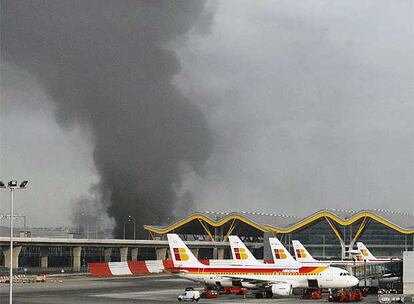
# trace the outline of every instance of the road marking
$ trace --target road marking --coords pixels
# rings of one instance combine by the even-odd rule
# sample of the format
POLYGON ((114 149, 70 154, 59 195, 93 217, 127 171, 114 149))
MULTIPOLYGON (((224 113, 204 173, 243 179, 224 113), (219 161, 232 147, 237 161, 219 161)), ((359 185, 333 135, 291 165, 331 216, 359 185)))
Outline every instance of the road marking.
POLYGON ((181 289, 168 289, 156 290, 137 292, 114 293, 98 294, 92 295, 90 296, 99 297, 115 298, 120 299, 138 299, 152 297, 162 294, 172 294, 178 296, 178 295, 184 293, 183 288, 179 288, 181 289))

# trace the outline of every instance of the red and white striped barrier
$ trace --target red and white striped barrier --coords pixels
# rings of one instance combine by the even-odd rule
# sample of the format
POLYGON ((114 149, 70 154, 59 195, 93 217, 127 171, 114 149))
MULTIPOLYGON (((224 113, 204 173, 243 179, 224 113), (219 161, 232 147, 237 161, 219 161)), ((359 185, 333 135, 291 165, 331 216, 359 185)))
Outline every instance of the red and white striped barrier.
MULTIPOLYGON (((161 273, 166 270, 164 269, 173 268, 173 264, 172 260, 148 260, 146 261, 139 261, 117 262, 110 262, 90 263, 88 264, 89 270, 92 276, 101 277, 117 276, 138 275, 143 275, 155 273, 161 273)), ((230 260, 215 260, 201 259, 200 262, 206 265, 217 265, 228 264, 230 260)))
POLYGON ((102 277, 115 276, 140 275, 155 273, 159 273, 163 272, 167 268, 173 268, 172 260, 149 260, 145 261, 139 261, 117 262, 88 263, 89 271, 92 276, 102 277))

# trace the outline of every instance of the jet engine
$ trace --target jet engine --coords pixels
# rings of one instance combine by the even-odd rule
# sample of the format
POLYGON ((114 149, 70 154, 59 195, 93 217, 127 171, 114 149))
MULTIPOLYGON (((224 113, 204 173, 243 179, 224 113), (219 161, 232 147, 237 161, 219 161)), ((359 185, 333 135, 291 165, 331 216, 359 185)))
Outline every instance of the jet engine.
POLYGON ((213 285, 225 287, 232 287, 233 285, 233 283, 231 279, 226 278, 222 278, 212 277, 214 278, 209 278, 204 280, 204 283, 208 285, 213 285))
POLYGON ((271 291, 274 295, 287 296, 291 295, 293 290, 292 285, 289 283, 276 283, 271 286, 271 291))

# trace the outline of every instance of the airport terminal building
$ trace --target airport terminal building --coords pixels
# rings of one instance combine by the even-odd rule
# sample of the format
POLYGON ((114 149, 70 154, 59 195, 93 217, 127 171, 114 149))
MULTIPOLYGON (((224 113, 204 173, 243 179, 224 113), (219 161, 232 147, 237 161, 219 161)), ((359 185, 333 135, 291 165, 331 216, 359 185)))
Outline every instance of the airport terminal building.
MULTIPOLYGON (((386 256, 401 257, 404 251, 414 250, 414 214, 375 209, 355 211, 350 210, 324 209, 305 217, 299 217, 280 214, 249 212, 205 212, 192 214, 168 226, 144 226, 152 239, 164 239, 167 233, 176 233, 186 240, 201 240, 226 241, 229 235, 233 234, 237 235, 245 242, 255 244, 263 244, 264 248, 256 245, 252 249, 257 258, 270 259, 270 251, 266 250, 267 242, 263 242, 268 236, 276 236, 293 253, 291 249, 291 240, 300 240, 308 249, 314 257, 325 259, 344 258, 348 249, 356 248, 356 241, 362 241, 377 257, 386 256)), ((212 252, 199 251, 200 258, 212 258, 212 252)), ((230 258, 230 252, 226 249, 224 253, 224 258, 230 258)))
MULTIPOLYGON (((330 209, 318 211, 306 217, 291 216, 280 214, 249 212, 202 212, 191 214, 166 226, 144 225, 149 237, 145 240, 134 240, 132 235, 127 235, 126 239, 55 237, 15 237, 15 249, 13 255, 14 267, 37 269, 58 270, 64 268, 68 270, 81 271, 86 269, 89 262, 109 262, 145 260, 163 260, 169 258, 168 242, 166 240, 166 233, 177 233, 188 245, 198 259, 227 259, 231 258, 229 245, 227 241, 229 235, 238 235, 258 259, 271 260, 271 254, 267 237, 276 236, 293 253, 291 240, 300 240, 314 257, 320 259, 338 259, 347 257, 347 251, 352 248, 356 249, 356 241, 362 241, 376 257, 402 257, 404 251, 414 251, 414 215, 383 210, 367 210, 355 211, 330 209)), ((0 265, 6 268, 10 260, 9 237, 0 238, 0 265)))

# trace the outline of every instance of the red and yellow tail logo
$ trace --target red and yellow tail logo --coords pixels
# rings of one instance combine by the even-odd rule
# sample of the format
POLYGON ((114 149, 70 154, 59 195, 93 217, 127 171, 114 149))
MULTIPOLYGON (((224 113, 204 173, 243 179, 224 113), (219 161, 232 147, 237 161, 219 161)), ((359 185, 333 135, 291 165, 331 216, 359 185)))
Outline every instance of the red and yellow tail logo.
POLYGON ((361 251, 364 256, 368 256, 369 255, 368 250, 364 249, 361 250, 361 251))
POLYGON ((180 261, 185 261, 189 260, 189 256, 186 253, 186 249, 184 248, 173 248, 175 260, 180 261))
POLYGON ((296 249, 296 253, 298 258, 305 258, 307 255, 305 250, 303 249, 296 249))
POLYGON ((244 248, 234 248, 235 258, 238 260, 244 260, 248 259, 248 254, 247 256, 246 249, 244 248))
POLYGON ((287 256, 284 249, 274 249, 274 251, 276 259, 286 259, 287 257, 287 256))

